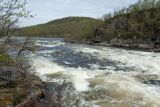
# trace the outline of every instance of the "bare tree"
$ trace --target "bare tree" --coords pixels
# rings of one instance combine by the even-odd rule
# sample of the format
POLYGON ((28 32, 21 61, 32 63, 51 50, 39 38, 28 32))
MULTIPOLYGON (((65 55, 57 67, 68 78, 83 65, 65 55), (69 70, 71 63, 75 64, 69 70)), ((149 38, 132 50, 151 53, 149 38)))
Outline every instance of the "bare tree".
POLYGON ((17 58, 20 56, 23 51, 27 51, 34 52, 36 48, 35 42, 33 38, 27 37, 26 37, 23 43, 23 45, 22 43, 20 47, 19 48, 18 55, 17 53, 17 58))
POLYGON ((16 24, 18 23, 19 19, 24 18, 32 17, 32 15, 30 15, 30 11, 27 11, 26 8, 26 4, 27 4, 26 0, 0 0, 0 36, 2 37, 6 37, 6 38, 3 43, 1 50, 1 52, 4 48, 5 43, 6 44, 10 37, 13 33, 13 30, 14 32, 16 28, 17 30, 17 26, 16 24))

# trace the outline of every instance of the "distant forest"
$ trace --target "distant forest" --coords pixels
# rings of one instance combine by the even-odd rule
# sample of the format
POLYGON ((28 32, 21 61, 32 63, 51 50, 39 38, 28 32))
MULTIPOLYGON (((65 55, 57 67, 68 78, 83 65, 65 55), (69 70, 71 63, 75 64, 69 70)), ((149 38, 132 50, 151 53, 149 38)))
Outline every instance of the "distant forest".
POLYGON ((97 24, 103 21, 96 19, 88 17, 64 17, 66 18, 58 19, 54 20, 47 23, 41 24, 34 26, 33 26, 22 28, 23 34, 27 35, 28 36, 34 36, 51 37, 60 37, 64 38, 68 40, 79 40, 92 38, 94 30, 95 29, 97 24))
POLYGON ((85 17, 69 17, 61 19, 54 20, 52 21, 47 23, 34 26, 28 27, 23 28, 22 30, 28 33, 29 36, 42 36, 59 37, 63 37, 68 40, 87 41, 105 42, 105 41, 109 42, 113 39, 121 39, 121 43, 131 41, 128 43, 147 43, 145 44, 154 43, 159 43, 160 39, 160 0, 140 0, 136 3, 131 5, 127 8, 123 8, 119 10, 116 10, 112 13, 105 14, 101 19, 96 19, 85 17), (128 41, 123 41, 126 40, 128 41))
POLYGON ((128 8, 124 8, 120 10, 116 10, 112 13, 107 14, 103 16, 104 23, 101 25, 97 27, 96 35, 97 39, 99 35, 99 38, 102 38, 103 36, 103 40, 110 40, 116 38, 127 40, 125 39, 130 39, 133 41, 131 42, 137 41, 142 42, 141 40, 145 41, 143 42, 150 41, 157 42, 155 41, 159 38, 160 40, 160 0, 139 0, 138 2, 134 4, 129 6, 128 8))

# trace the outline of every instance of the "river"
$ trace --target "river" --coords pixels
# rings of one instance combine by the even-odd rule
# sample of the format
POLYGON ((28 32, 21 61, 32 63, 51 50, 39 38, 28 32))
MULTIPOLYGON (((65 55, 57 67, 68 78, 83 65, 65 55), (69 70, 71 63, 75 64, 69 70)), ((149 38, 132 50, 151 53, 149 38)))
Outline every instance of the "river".
POLYGON ((160 53, 148 52, 122 49, 103 46, 93 46, 81 44, 72 44, 63 42, 63 40, 50 38, 49 39, 43 38, 36 39, 36 44, 38 47, 35 53, 30 56, 30 63, 34 69, 37 75, 41 77, 42 80, 49 82, 53 82, 62 85, 65 81, 65 83, 69 83, 72 85, 65 88, 61 101, 64 107, 160 107, 160 53))

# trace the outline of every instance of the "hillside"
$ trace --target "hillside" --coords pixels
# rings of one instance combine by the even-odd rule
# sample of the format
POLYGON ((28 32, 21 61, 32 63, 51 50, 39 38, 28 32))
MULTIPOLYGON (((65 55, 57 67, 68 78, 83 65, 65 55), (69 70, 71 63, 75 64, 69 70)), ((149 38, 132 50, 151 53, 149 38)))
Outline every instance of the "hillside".
POLYGON ((94 39, 96 40, 98 39, 101 41, 106 41, 112 44, 123 46, 141 47, 150 48, 154 48, 158 46, 156 45, 160 45, 160 0, 155 1, 147 0, 138 0, 140 1, 128 7, 129 8, 124 8, 120 10, 116 10, 114 13, 110 14, 111 13, 104 15, 103 20, 104 18, 104 23, 96 28, 95 35, 96 35, 94 39))
POLYGON ((106 19, 104 25, 100 28, 103 29, 104 34, 105 38, 109 40, 114 38, 129 39, 141 39, 146 40, 157 39, 160 33, 160 23, 159 19, 160 15, 160 8, 151 8, 153 9, 142 10, 134 12, 123 14, 110 18, 106 19))
POLYGON ((116 10, 112 13, 107 14, 102 17, 102 20, 86 17, 68 17, 51 21, 47 23, 29 27, 23 28, 22 30, 27 33, 27 35, 31 36, 35 36, 56 37, 62 37, 66 40, 73 41, 71 40, 83 41, 81 40, 89 41, 93 43, 105 42, 116 45, 121 46, 138 47, 149 48, 155 48, 160 47, 160 0, 139 0, 137 3, 133 4, 128 7, 125 7, 119 10, 116 10))
POLYGON ((69 39, 73 39, 80 40, 84 38, 90 38, 90 37, 93 32, 94 28, 97 23, 101 22, 100 20, 92 18, 86 17, 65 17, 67 18, 58 19, 51 21, 47 23, 42 24, 34 26, 33 26, 22 28, 23 31, 27 33, 27 35, 32 36, 38 36, 55 37, 63 37, 69 39))

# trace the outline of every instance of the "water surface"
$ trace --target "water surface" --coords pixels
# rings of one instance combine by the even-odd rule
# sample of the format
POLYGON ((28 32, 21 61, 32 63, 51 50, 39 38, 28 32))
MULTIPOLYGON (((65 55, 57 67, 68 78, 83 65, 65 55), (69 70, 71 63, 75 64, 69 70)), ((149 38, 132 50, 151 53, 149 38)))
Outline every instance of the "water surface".
POLYGON ((56 82, 57 84, 61 84, 65 82, 72 84, 72 88, 66 88, 62 99, 63 105, 65 107, 160 107, 160 54, 158 53, 129 50, 100 46, 93 46, 78 44, 74 44, 66 43, 59 39, 52 39, 38 38, 36 40, 37 50, 35 54, 31 56, 30 62, 34 68, 37 74, 45 81, 52 82, 56 82))

